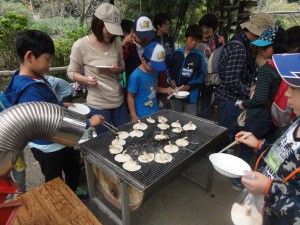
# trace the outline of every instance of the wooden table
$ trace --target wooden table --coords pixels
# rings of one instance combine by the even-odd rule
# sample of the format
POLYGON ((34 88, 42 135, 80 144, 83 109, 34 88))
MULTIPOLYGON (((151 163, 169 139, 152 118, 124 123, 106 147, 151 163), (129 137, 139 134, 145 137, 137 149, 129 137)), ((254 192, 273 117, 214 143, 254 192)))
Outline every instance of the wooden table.
POLYGON ((19 213, 14 221, 13 225, 67 225, 71 224, 78 225, 102 225, 96 218, 74 193, 59 177, 55 179, 35 188, 17 198, 24 202, 19 213))

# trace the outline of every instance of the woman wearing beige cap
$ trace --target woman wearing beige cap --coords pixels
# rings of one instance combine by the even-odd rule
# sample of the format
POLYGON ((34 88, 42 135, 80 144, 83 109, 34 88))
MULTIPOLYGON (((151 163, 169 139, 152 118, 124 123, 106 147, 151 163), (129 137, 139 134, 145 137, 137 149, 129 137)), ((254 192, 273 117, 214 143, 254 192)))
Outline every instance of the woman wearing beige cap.
MULTIPOLYGON (((70 79, 74 80, 86 85, 88 90, 87 103, 91 110, 91 115, 100 114, 104 116, 106 121, 117 127, 129 122, 127 107, 124 103, 124 99, 119 80, 119 74, 123 72, 125 68, 121 43, 116 39, 116 35, 123 35, 122 29, 120 25, 121 20, 119 11, 115 6, 108 3, 102 3, 96 10, 93 16, 91 24, 91 34, 76 41, 73 45, 70 57, 70 62, 68 70, 68 75, 70 79), (83 71, 84 76, 81 75, 80 71, 83 71)), ((108 130, 104 127, 99 125, 96 129, 97 135, 108 130)))

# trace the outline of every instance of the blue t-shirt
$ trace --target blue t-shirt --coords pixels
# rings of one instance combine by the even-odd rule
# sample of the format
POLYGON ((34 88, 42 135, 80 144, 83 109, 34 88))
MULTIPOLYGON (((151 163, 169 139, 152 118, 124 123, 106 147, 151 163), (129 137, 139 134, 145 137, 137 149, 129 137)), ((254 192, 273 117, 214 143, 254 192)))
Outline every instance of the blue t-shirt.
POLYGON ((158 104, 156 90, 158 81, 157 78, 157 72, 152 73, 154 74, 150 74, 143 72, 140 68, 136 68, 133 73, 129 77, 128 92, 135 94, 135 109, 137 114, 139 118, 147 116, 156 112, 160 109, 158 104))

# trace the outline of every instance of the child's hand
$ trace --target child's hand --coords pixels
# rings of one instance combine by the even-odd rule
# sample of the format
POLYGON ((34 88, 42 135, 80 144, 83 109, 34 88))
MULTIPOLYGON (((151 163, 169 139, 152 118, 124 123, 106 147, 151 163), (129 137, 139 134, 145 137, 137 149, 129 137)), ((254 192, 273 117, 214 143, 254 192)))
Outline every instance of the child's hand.
POLYGON ((64 104, 63 102, 63 107, 67 108, 71 106, 75 106, 73 103, 69 102, 65 102, 64 104))
POLYGON ((125 46, 133 44, 134 41, 131 35, 128 35, 123 39, 122 44, 124 46, 125 46))
POLYGON ((99 125, 103 125, 104 123, 104 117, 101 115, 94 115, 89 119, 90 123, 90 127, 94 127, 99 125))
POLYGON ((244 108, 242 104, 242 102, 239 104, 238 105, 240 109, 244 110, 244 108))
POLYGON ((261 173, 257 172, 253 172, 255 173, 254 179, 250 179, 246 177, 248 176, 243 176, 241 180, 245 188, 251 193, 255 195, 264 194, 264 193, 266 190, 270 181, 270 178, 267 177, 261 173))
POLYGON ((168 90, 168 95, 170 95, 177 92, 176 89, 170 88, 166 89, 168 90))
POLYGON ((132 123, 138 121, 139 120, 138 116, 132 116, 131 121, 132 123))
POLYGON ((253 135, 251 135, 246 138, 242 138, 243 135, 249 132, 243 131, 242 131, 240 132, 235 135, 235 139, 238 143, 242 143, 247 145, 252 148, 255 148, 256 147, 258 143, 258 139, 253 135))

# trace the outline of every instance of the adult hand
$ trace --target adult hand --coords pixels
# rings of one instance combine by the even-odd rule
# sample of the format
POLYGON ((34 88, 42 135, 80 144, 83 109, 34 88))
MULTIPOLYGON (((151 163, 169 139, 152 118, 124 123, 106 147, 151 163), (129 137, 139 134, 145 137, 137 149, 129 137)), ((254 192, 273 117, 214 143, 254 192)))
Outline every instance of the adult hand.
POLYGON ((85 85, 86 85, 90 87, 97 87, 98 86, 98 82, 95 76, 87 76, 85 82, 86 80, 85 85))
POLYGON ((242 143, 247 145, 252 148, 255 148, 256 147, 258 143, 258 139, 253 135, 251 135, 246 138, 240 138, 245 134, 249 132, 243 131, 240 132, 235 135, 235 139, 238 143, 242 143))
POLYGON ((103 125, 104 123, 104 117, 101 115, 94 115, 89 119, 90 123, 90 127, 94 127, 99 125, 103 125))
POLYGON ((119 65, 115 64, 111 65, 114 66, 109 70, 112 72, 116 74, 119 74, 120 73, 120 69, 119 65))
POLYGON ((264 194, 265 191, 268 185, 270 178, 267 177, 261 173, 257 172, 255 172, 254 171, 255 175, 254 179, 250 179, 246 177, 248 176, 243 176, 241 180, 245 188, 251 193, 255 195, 264 194))

